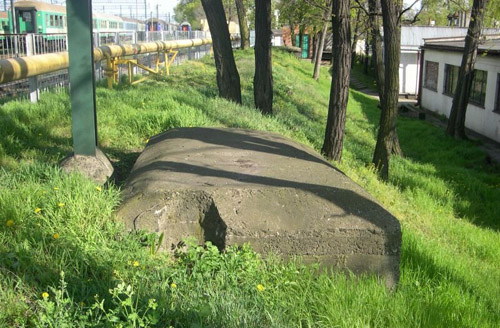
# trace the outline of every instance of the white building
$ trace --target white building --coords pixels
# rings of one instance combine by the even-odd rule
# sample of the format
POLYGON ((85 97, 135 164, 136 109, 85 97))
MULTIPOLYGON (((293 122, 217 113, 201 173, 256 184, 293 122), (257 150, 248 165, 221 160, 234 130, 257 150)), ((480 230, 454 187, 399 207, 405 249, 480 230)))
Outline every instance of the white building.
MULTIPOLYGON (((403 95, 418 95, 418 87, 420 70, 420 49, 424 44, 424 39, 444 37, 464 37, 467 33, 467 28, 461 27, 426 26, 402 26, 401 31, 401 50, 399 71, 400 83, 399 93, 403 95)), ((357 54, 364 54, 365 50, 365 40, 359 40, 356 49, 357 54)), ((496 34, 500 33, 500 29, 484 29, 483 34, 496 34)))
MULTIPOLYGON (((500 35, 488 37, 479 47, 475 68, 475 75, 471 91, 469 103, 466 114, 466 127, 500 143, 500 35)), ((461 64, 464 47, 464 38, 441 38, 439 39, 427 39, 422 49, 422 72, 423 76, 420 86, 420 104, 424 108, 449 117, 454 93, 458 77, 458 70, 461 64)))
POLYGON ((401 31, 401 52, 399 72, 400 82, 400 86, 399 90, 400 94, 417 95, 418 91, 418 86, 420 67, 420 47, 424 45, 424 39, 429 38, 466 36, 467 32, 467 28, 456 27, 426 26, 402 26, 401 31))

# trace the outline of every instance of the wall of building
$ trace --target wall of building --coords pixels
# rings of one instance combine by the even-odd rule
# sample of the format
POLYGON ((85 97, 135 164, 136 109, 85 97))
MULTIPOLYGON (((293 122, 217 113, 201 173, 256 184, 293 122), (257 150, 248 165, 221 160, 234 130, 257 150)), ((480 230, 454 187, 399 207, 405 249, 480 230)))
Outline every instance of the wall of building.
MULTIPOLYGON (((500 142, 500 113, 494 112, 495 108, 495 99, 497 90, 498 76, 500 72, 500 57, 491 56, 489 57, 478 56, 475 68, 479 70, 488 71, 485 103, 484 108, 473 104, 468 105, 466 116, 466 127, 489 138, 500 142)), ((424 55, 424 61, 427 60, 439 63, 437 91, 433 91, 422 86, 421 103, 422 107, 443 115, 449 116, 453 98, 448 95, 443 94, 445 70, 445 64, 460 66, 462 57, 462 53, 456 52, 433 50, 425 50, 424 55)))
POLYGON ((399 93, 402 94, 416 95, 418 90, 419 64, 419 55, 418 51, 413 51, 411 52, 402 52, 400 56, 399 76, 399 80, 400 86, 399 93))

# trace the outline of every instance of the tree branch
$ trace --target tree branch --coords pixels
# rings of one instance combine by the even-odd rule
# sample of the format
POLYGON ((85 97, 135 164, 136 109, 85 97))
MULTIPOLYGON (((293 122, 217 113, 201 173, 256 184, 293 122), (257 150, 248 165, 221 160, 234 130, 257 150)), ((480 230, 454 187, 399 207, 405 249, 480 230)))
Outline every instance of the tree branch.
POLYGON ((412 8, 416 3, 420 1, 421 0, 415 0, 410 6, 402 10, 399 16, 399 20, 401 18, 403 14, 412 9, 412 8))

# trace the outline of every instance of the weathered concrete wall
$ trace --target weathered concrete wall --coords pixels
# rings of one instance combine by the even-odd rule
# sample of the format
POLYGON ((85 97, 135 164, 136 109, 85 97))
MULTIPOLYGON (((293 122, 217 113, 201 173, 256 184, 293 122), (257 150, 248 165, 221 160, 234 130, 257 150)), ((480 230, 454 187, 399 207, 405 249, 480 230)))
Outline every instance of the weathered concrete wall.
POLYGON ((172 130, 152 138, 136 163, 123 191, 125 200, 118 213, 130 229, 141 229, 165 233, 164 248, 168 249, 186 236, 195 236, 201 243, 210 240, 221 249, 228 245, 250 243, 256 251, 264 254, 271 252, 287 257, 300 254, 307 262, 318 261, 324 266, 350 270, 356 273, 373 272, 385 280, 388 286, 394 286, 399 278, 399 262, 401 235, 399 222, 360 187, 309 148, 272 133, 231 129, 186 128, 172 130))

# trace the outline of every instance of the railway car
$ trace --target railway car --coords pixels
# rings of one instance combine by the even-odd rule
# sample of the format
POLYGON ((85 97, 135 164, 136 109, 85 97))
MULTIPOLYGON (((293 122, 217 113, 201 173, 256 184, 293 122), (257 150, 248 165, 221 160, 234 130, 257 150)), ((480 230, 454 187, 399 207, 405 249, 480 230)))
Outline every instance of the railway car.
POLYGON ((191 24, 189 22, 185 21, 186 22, 182 22, 179 27, 180 31, 191 31, 191 24))
POLYGON ((9 32, 18 34, 31 33, 45 34, 58 33, 65 33, 67 24, 66 19, 66 11, 65 7, 41 2, 31 1, 18 1, 14 3, 16 22, 16 31, 14 31, 12 20, 12 15, 10 11, 8 12, 9 26, 9 32))
POLYGON ((124 25, 123 29, 126 31, 145 31, 145 26, 146 26, 144 22, 140 20, 132 18, 126 18, 124 17, 122 18, 124 25))
POLYGON ((146 27, 148 31, 169 31, 169 25, 166 21, 156 18, 151 18, 145 21, 146 27))
POLYGON ((9 22, 8 13, 6 12, 0 12, 0 34, 4 34, 9 32, 9 22))
MULTIPOLYGON (((10 33, 21 34, 30 33, 43 34, 66 33, 67 24, 66 15, 66 6, 55 5, 36 1, 18 1, 14 3, 16 22, 16 31, 13 30, 12 17, 11 12, 0 14, 0 21, 4 27, 5 19, 8 23, 4 29, 4 33, 10 33)), ((125 31, 131 31, 144 30, 145 26, 142 22, 135 20, 126 24, 122 17, 101 13, 93 13, 93 29, 95 32, 110 33, 125 31)))

